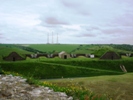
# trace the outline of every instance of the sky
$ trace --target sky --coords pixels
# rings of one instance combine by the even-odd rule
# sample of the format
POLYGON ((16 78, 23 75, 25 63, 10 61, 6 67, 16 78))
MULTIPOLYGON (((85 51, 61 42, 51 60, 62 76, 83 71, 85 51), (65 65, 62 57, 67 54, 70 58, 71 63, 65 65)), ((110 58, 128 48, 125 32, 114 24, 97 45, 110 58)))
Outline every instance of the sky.
POLYGON ((46 43, 50 43, 73 44, 133 44, 133 0, 0 0, 0 43, 30 44, 32 43, 34 44, 41 43, 45 44, 46 43))

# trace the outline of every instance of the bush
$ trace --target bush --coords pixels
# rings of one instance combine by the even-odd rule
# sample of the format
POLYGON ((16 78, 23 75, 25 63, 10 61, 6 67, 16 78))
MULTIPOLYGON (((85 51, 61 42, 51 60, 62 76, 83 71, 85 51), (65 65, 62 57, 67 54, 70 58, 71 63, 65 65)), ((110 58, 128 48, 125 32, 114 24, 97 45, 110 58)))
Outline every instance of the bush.
POLYGON ((121 72, 120 65, 124 65, 126 68, 128 72, 133 72, 133 63, 132 65, 133 61, 131 60, 114 60, 116 61, 112 60, 102 60, 94 61, 96 60, 88 61, 78 61, 74 60, 76 61, 47 61, 45 62, 54 63, 66 65, 71 65, 76 67, 81 66, 79 67, 90 68, 99 69, 104 70, 108 70, 117 71, 121 72))
POLYGON ((0 74, 4 74, 4 73, 2 69, 0 65, 0 74))
POLYGON ((72 77, 87 77, 91 76, 106 75, 110 75, 123 74, 122 72, 106 70, 102 70, 97 68, 91 68, 76 66, 67 65, 51 63, 34 62, 12 62, 8 63, 0 63, 2 64, 2 68, 6 71, 15 72, 21 74, 25 76, 31 77, 31 76, 38 79, 38 78, 42 79, 53 78, 58 78, 65 77, 63 78, 72 77))

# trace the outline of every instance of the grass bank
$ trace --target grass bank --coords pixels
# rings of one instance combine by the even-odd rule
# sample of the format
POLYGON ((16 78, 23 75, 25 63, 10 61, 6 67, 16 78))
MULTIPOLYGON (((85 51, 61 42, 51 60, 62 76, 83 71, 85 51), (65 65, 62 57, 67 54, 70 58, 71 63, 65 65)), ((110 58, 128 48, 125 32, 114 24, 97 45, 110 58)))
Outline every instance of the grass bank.
MULTIPOLYGON (((86 89, 90 91, 92 91, 92 93, 94 93, 98 95, 106 95, 109 100, 132 100, 133 96, 133 85, 132 87, 133 81, 133 73, 125 73, 127 74, 119 75, 113 75, 109 76, 111 75, 101 76, 90 77, 76 78, 71 78, 57 79, 43 80, 41 81, 46 82, 54 84, 58 86, 66 87, 69 86, 81 87, 82 89, 86 89)), ((85 99, 88 100, 90 99, 85 99)), ((107 98, 106 100, 108 100, 107 98)))
POLYGON ((98 68, 97 69, 91 68, 87 68, 78 66, 66 65, 50 63, 40 62, 6 62, 4 63, 5 62, 1 63, 1 66, 3 70, 13 72, 19 73, 26 76, 31 76, 35 78, 39 78, 44 79, 53 78, 70 77, 87 77, 91 76, 108 75, 114 75, 123 74, 123 72, 116 71, 104 70, 102 68, 102 70, 98 68))
POLYGON ((121 72, 120 65, 124 65, 128 72, 133 72, 133 60, 64 60, 60 61, 62 60, 54 61, 55 60, 51 61, 45 60, 47 61, 43 61, 46 62, 59 64, 70 65, 74 66, 78 66, 86 68, 102 69, 107 70, 117 71, 121 72))

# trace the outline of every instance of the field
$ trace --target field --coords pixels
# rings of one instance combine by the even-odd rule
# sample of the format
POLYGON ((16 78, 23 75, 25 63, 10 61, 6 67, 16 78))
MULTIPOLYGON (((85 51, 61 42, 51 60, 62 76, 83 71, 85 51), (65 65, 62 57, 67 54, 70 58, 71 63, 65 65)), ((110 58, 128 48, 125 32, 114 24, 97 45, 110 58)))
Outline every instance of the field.
POLYGON ((67 53, 71 53, 75 54, 79 53, 88 54, 94 54, 99 57, 103 55, 105 52, 110 51, 114 51, 120 53, 133 53, 133 45, 123 44, 120 45, 116 44, 0 44, 0 56, 5 56, 9 54, 10 52, 15 51, 19 53, 19 54, 23 54, 26 53, 24 54, 39 53, 58 53, 62 51, 66 51, 67 53))
POLYGON ((29 47, 42 51, 47 52, 58 52, 65 51, 69 53, 70 52, 76 48, 80 47, 79 46, 78 44, 72 44, 74 45, 68 44, 39 44, 41 45, 31 44, 33 45, 29 45, 29 47))
MULTIPOLYGON (((17 52, 22 55, 25 54, 31 54, 33 52, 26 51, 22 49, 18 48, 14 45, 10 44, 0 44, 0 58, 6 56, 10 55, 8 54, 14 51, 17 52)), ((2 60, 1 58, 0 60, 2 60)))
MULTIPOLYGON (((51 88, 55 88, 55 83, 59 88, 56 90, 61 91, 68 92, 68 94, 76 96, 82 100, 91 100, 86 98, 88 98, 88 94, 87 92, 86 94, 86 89, 89 91, 93 91, 91 92, 99 95, 97 96, 105 96, 109 98, 109 100, 131 100, 133 87, 132 88, 133 80, 132 76, 133 74, 133 57, 129 57, 124 55, 118 60, 104 60, 98 59, 107 51, 114 51, 120 54, 133 53, 133 46, 131 45, 115 45, 111 44, 105 45, 92 44, 88 45, 83 44, 0 44, 0 63, 1 69, 5 71, 5 72, 16 73, 25 77, 33 77, 31 78, 42 80, 51 84, 53 84, 51 88), (1 58, 6 56, 11 52, 12 52, 14 51, 23 56, 26 54, 45 53, 58 53, 62 51, 66 51, 68 53, 73 53, 77 54, 80 53, 89 54, 93 54, 97 56, 94 58, 89 58, 81 56, 76 58, 62 59, 58 57, 52 58, 41 57, 32 59, 32 58, 27 57, 26 60, 20 61, 5 61, 1 58), (84 92, 80 92, 76 93, 77 90, 74 90, 74 93, 70 93, 73 91, 69 91, 74 88, 73 87, 77 87, 82 91, 84 92), (120 65, 124 65, 128 73, 125 73, 121 70, 120 65), (73 86, 71 89, 70 89, 65 86, 73 86)), ((107 100, 105 99, 93 99, 96 100, 107 100)), ((89 96, 91 96, 90 93, 89 96)), ((47 85, 50 86, 52 85, 47 85)))
POLYGON ((75 85, 78 87, 82 87, 83 89, 83 87, 89 90, 95 92, 93 93, 102 94, 100 95, 104 94, 108 95, 109 98, 113 98, 110 100, 132 100, 133 96, 133 85, 132 87, 133 81, 133 73, 126 73, 128 74, 120 75, 113 75, 109 76, 111 75, 101 76, 91 77, 75 78, 69 78, 61 79, 57 79, 41 80, 44 81, 49 82, 60 86, 75 85))

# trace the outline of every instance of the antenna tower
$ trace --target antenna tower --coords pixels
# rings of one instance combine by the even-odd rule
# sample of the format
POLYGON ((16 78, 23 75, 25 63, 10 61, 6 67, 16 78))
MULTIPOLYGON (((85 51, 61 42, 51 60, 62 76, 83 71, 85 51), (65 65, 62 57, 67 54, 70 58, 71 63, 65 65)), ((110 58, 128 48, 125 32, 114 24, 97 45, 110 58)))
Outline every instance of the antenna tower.
POLYGON ((52 34, 52 45, 54 41, 53 40, 53 31, 52 34))
POLYGON ((57 34, 57 45, 58 43, 58 32, 57 34))
POLYGON ((47 44, 49 44, 49 32, 47 35, 47 44))

